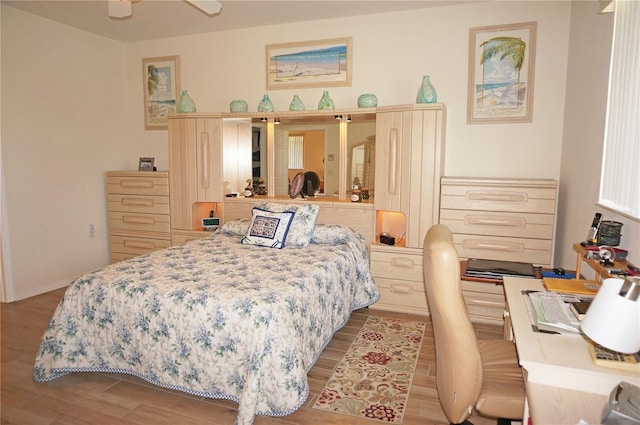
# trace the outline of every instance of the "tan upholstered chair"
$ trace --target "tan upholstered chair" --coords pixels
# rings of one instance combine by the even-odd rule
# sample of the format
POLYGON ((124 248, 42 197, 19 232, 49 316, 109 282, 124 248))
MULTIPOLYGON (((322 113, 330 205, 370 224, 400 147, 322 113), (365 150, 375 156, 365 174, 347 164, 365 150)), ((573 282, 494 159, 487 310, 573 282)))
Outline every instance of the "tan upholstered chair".
POLYGON ((525 387, 514 344, 506 340, 478 340, 469 318, 459 285, 460 279, 459 259, 454 246, 450 230, 445 225, 435 225, 428 232, 425 238, 423 252, 424 258, 423 262, 425 285, 435 338, 437 390, 441 405, 448 420, 453 424, 464 423, 475 408, 480 415, 495 418, 521 420, 524 412, 525 387))

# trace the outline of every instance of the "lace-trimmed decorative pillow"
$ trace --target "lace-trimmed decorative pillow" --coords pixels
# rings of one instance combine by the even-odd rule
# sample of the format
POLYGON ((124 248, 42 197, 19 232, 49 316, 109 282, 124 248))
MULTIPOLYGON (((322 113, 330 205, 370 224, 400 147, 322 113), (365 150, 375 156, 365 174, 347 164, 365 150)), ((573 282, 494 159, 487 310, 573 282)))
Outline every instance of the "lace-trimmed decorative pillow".
POLYGON ((282 249, 285 245, 286 239, 295 214, 292 212, 272 212, 254 207, 252 210, 252 220, 246 234, 241 241, 242 244, 255 245, 282 249))
POLYGON ((254 207, 273 212, 292 212, 295 214, 286 241, 285 248, 301 248, 309 245, 313 236, 316 222, 319 212, 321 206, 312 204, 302 205, 294 204, 274 203, 264 202, 258 204, 254 207))

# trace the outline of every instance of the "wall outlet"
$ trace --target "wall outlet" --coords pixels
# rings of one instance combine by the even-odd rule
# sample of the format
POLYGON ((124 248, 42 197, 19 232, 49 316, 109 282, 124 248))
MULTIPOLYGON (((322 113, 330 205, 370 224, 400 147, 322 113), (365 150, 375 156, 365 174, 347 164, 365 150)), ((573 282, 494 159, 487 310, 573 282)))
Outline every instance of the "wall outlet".
POLYGON ((89 237, 91 238, 95 237, 95 225, 93 224, 89 224, 89 237))

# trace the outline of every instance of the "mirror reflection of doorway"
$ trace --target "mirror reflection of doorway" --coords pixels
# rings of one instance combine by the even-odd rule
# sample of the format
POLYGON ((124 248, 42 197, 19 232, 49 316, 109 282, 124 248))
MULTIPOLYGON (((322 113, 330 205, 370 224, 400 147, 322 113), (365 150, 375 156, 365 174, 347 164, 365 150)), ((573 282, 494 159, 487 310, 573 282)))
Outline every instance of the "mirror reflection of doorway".
POLYGON ((320 188, 318 193, 324 193, 325 169, 325 130, 321 129, 317 130, 294 130, 282 128, 275 129, 275 152, 274 161, 275 173, 274 178, 276 196, 289 194, 288 186, 297 173, 313 171, 317 174, 320 180, 320 188), (302 157, 296 158, 298 163, 297 168, 290 168, 290 156, 294 153, 290 151, 290 137, 302 138, 302 148, 299 153, 302 157))

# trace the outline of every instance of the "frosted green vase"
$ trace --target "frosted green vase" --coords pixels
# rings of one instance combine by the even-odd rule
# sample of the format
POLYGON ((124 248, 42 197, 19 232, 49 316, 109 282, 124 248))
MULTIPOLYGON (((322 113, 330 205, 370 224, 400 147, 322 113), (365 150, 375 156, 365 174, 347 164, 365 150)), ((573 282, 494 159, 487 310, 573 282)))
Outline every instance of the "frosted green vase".
POLYGON ((303 111, 305 110, 305 106, 303 102, 301 100, 298 95, 294 95, 294 96, 289 106, 289 110, 292 111, 303 111))
POLYGON ((437 95, 435 87, 431 84, 430 80, 429 75, 425 75, 419 88, 416 99, 416 103, 420 104, 423 103, 435 103, 437 100, 437 95))
POLYGON ((273 112, 274 110, 274 106, 269 97, 266 93, 260 102, 258 106, 258 112, 273 112))
POLYGON ((196 106, 194 101, 189 95, 187 90, 183 90, 177 106, 177 112, 182 113, 196 113, 196 106))
POLYGON ((333 101, 329 95, 328 91, 324 91, 323 95, 319 102, 318 106, 318 110, 331 110, 335 109, 335 105, 333 101))

